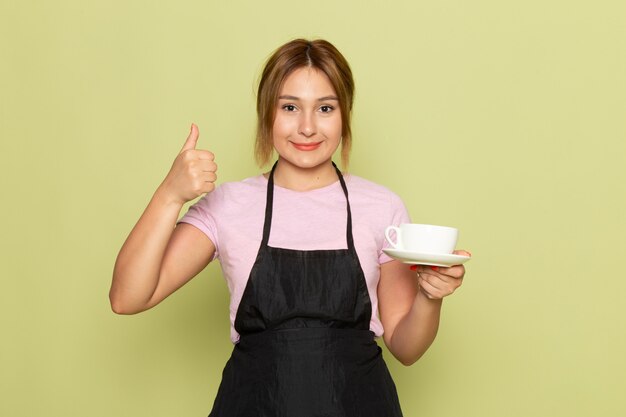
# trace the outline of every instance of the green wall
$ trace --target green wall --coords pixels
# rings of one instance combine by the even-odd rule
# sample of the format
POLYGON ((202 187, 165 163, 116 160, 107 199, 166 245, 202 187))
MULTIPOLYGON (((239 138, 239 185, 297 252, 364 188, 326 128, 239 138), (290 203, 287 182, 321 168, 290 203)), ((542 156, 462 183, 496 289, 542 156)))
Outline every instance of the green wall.
POLYGON ((216 263, 159 306, 138 316, 115 316, 107 298, 114 261, 120 247, 185 140, 191 121, 200 126, 199 147, 215 152, 221 182, 258 174, 252 158, 255 84, 264 60, 275 47, 295 37, 324 37, 336 44, 352 64, 357 84, 351 172, 388 186, 403 198, 415 222, 451 225, 461 228, 460 246, 474 252, 463 288, 445 301, 440 335, 427 354, 414 367, 404 368, 385 351, 407 417, 625 416, 626 322, 624 262, 626 226, 626 4, 621 1, 402 1, 230 2, 76 1, 0 1, 0 187, 2 198, 1 273, 0 416, 203 416, 208 414, 231 346, 228 336, 227 290, 216 263))

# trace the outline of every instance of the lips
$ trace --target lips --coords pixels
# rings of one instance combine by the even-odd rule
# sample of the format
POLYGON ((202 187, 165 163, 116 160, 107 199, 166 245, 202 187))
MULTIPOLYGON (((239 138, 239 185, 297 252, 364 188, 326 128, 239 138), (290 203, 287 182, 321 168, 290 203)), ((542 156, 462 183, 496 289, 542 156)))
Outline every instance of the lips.
POLYGON ((312 151, 316 149, 320 146, 322 142, 306 143, 299 143, 291 142, 294 147, 299 150, 304 151, 312 151))

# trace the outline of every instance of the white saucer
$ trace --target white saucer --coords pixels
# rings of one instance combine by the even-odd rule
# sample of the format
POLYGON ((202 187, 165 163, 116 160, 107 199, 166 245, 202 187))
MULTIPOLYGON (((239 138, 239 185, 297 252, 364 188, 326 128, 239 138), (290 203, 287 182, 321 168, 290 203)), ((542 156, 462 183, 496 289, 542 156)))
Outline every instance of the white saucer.
POLYGON ((397 249, 391 248, 384 248, 383 252, 395 259, 399 260, 406 264, 415 264, 435 266, 446 267, 463 264, 464 263, 471 259, 471 257, 467 256, 452 254, 444 254, 422 253, 397 249))

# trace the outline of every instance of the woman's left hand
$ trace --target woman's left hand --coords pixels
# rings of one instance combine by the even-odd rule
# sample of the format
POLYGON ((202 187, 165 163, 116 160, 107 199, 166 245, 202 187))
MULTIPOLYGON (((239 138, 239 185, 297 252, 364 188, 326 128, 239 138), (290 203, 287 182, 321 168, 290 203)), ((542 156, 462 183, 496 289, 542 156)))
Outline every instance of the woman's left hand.
MULTIPOLYGON (((457 265, 450 267, 438 267, 422 265, 414 265, 411 269, 417 271, 418 282, 420 287, 420 291, 429 299, 434 300, 439 300, 453 293, 457 288, 461 286, 465 273, 465 269, 463 265, 457 265)), ((469 252, 462 250, 455 250, 453 253, 458 255, 471 256, 469 252)))

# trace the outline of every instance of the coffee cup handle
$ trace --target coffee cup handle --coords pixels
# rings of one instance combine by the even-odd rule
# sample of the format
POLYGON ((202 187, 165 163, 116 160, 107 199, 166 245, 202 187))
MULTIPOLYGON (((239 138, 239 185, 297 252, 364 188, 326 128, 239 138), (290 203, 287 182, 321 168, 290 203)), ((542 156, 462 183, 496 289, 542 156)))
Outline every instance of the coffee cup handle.
POLYGON ((399 227, 393 226, 388 226, 385 231, 385 235, 386 239, 391 246, 397 249, 398 245, 401 240, 400 233, 401 235, 401 230, 399 227), (390 234, 391 231, 395 231, 396 235, 396 240, 395 242, 391 239, 390 234))

